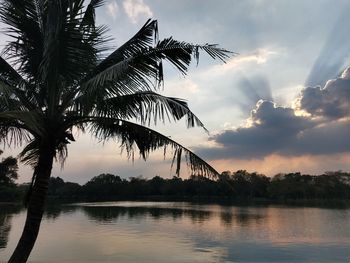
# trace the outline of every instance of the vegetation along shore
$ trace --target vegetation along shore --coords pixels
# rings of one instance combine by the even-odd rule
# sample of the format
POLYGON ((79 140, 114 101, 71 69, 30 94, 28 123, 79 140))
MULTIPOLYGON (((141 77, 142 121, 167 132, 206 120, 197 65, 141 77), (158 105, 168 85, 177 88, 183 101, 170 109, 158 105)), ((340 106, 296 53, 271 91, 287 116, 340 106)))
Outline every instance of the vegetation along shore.
MULTIPOLYGON (((189 178, 185 179, 176 176, 167 179, 157 176, 150 179, 139 176, 126 179, 114 174, 99 174, 83 185, 72 182, 66 182, 58 177, 50 178, 48 198, 50 202, 85 202, 131 200, 174 201, 186 201, 247 204, 251 203, 260 204, 278 203, 293 205, 345 205, 350 204, 350 173, 339 171, 326 173, 319 175, 311 175, 298 173, 278 174, 272 177, 268 177, 262 174, 248 172, 244 170, 233 172, 225 171, 216 179, 210 179, 205 177, 193 175, 189 178)), ((15 184, 12 180, 10 184, 0 186, 0 202, 22 202, 28 189, 28 184, 15 184)))

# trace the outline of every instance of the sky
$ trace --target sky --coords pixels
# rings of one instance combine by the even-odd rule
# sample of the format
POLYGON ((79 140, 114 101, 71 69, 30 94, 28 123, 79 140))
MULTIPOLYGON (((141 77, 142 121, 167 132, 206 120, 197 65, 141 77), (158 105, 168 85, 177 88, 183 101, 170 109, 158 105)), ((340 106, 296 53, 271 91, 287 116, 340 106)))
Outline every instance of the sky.
MULTIPOLYGON (((153 0, 107 0, 105 5, 97 10, 97 23, 109 25, 110 30, 108 34, 113 38, 112 47, 116 48, 126 41, 150 18, 158 19, 160 39, 172 36, 178 40, 199 44, 212 43, 238 53, 224 64, 218 61, 212 61, 206 54, 201 54, 199 65, 191 66, 187 76, 183 77, 170 66, 165 67, 164 95, 179 97, 187 100, 191 109, 202 120, 210 134, 199 128, 186 129, 185 122, 160 124, 154 128, 194 151, 219 171, 245 169, 251 172, 255 171, 271 176, 278 173, 299 172, 314 174, 337 170, 350 171, 350 140, 346 139, 350 131, 350 70, 346 70, 350 63, 350 37, 347 26, 350 22, 350 17, 346 12, 350 7, 349 0, 247 0, 243 1, 221 0, 179 0, 175 1, 153 0)), ((66 180, 82 183, 101 173, 113 173, 122 177, 137 176, 152 177, 156 175, 171 177, 176 172, 170 169, 171 155, 165 161, 161 153, 155 152, 146 163, 137 157, 133 163, 121 151, 117 141, 100 143, 89 135, 75 134, 77 142, 69 146, 69 155, 63 170, 58 163, 54 167, 52 176, 59 176, 66 180)), ((19 182, 29 181, 32 172, 30 168, 21 165, 19 182)), ((18 153, 20 149, 5 149, 4 156, 18 153)), ((7 40, 0 34, 1 47, 7 40)), ((183 177, 190 172, 183 166, 183 177)))

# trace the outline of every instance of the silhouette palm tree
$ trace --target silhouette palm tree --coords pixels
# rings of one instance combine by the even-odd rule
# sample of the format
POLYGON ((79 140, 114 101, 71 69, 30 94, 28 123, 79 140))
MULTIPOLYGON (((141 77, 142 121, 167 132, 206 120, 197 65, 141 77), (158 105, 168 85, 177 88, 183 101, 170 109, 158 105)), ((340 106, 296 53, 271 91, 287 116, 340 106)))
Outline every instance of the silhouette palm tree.
POLYGON ((10 39, 4 50, 7 61, 0 57, 0 138, 3 143, 18 146, 25 144, 20 156, 22 162, 33 166, 33 179, 26 203, 28 208, 26 221, 21 238, 9 262, 25 262, 33 247, 40 227, 53 160, 63 163, 67 155, 67 144, 75 140, 72 134, 73 129, 91 133, 99 139, 104 140, 118 138, 122 146, 132 157, 136 146, 144 160, 152 150, 169 147, 173 149, 173 161, 176 165, 176 172, 179 173, 182 152, 186 154, 189 166, 194 170, 210 176, 218 173, 200 158, 168 137, 149 128, 149 124, 158 120, 172 119, 176 121, 186 117, 188 127, 198 126, 203 127, 202 123, 190 110, 186 102, 180 99, 163 96, 157 93, 163 82, 163 66, 162 61, 166 60, 184 75, 192 59, 198 59, 200 50, 208 53, 212 58, 224 61, 231 53, 214 45, 194 45, 169 38, 158 40, 157 20, 149 20, 131 39, 107 56, 107 49, 106 27, 95 25, 95 9, 103 4, 104 0, 91 0, 86 7, 83 0, 1 0, 0 15, 1 21, 7 26, 6 32, 10 39))

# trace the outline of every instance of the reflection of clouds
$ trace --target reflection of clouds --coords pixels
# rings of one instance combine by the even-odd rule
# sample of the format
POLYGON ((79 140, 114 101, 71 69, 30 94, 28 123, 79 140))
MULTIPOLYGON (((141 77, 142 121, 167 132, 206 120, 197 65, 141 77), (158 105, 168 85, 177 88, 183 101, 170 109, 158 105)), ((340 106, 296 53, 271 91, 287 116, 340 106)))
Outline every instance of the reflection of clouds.
MULTIPOLYGON (((51 262, 57 258, 61 262, 84 262, 88 261, 127 262, 215 262, 259 261, 263 260, 267 262, 284 260, 301 262, 343 260, 349 258, 350 232, 350 210, 276 207, 272 206, 245 207, 166 202, 162 203, 142 202, 114 202, 99 204, 87 204, 64 207, 60 212, 57 207, 48 213, 55 216, 44 218, 40 235, 30 260, 36 261, 51 262)), ((8 247, 5 251, 0 251, 0 258, 7 257, 14 247, 21 229, 16 227, 11 234, 8 247)), ((24 221, 25 213, 14 215, 12 224, 17 226, 24 221)))
POLYGON ((281 245, 297 243, 310 244, 314 245, 321 244, 325 245, 331 243, 335 243, 350 244, 350 224, 346 222, 344 226, 344 220, 350 215, 348 210, 327 210, 320 208, 293 208, 283 207, 279 209, 273 208, 267 208, 267 215, 269 219, 266 223, 268 223, 268 227, 271 237, 270 241, 275 245, 281 245), (285 227, 287 226, 294 226, 292 227, 285 227))

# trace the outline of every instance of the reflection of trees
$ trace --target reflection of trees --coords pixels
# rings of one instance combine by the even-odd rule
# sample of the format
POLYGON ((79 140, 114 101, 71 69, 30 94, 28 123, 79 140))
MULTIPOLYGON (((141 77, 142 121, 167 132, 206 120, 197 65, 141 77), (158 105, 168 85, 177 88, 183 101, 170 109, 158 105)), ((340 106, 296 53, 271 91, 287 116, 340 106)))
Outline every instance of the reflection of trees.
POLYGON ((192 222, 197 223, 202 223, 209 220, 212 216, 213 213, 209 211, 197 210, 189 210, 188 213, 192 221, 192 222))
POLYGON ((203 222, 209 220, 213 213, 209 211, 174 208, 150 207, 104 207, 84 206, 83 210, 89 218, 101 222, 106 222, 115 221, 122 217, 126 217, 130 219, 139 218, 150 217, 153 219, 158 220, 164 218, 172 218, 173 220, 177 220, 186 217, 190 218, 194 222, 203 222))
POLYGON ((51 204, 47 206, 45 210, 45 215, 47 219, 52 219, 54 220, 62 214, 73 212, 77 210, 79 208, 76 206, 69 206, 58 204, 51 204))
POLYGON ((136 219, 142 219, 146 217, 150 217, 155 220, 158 220, 166 218, 170 218, 174 220, 180 220, 184 218, 189 218, 194 223, 202 223, 211 220, 215 217, 218 217, 223 225, 228 226, 236 225, 247 226, 253 224, 259 224, 265 217, 265 215, 252 211, 250 211, 245 208, 238 208, 231 210, 226 210, 219 213, 211 211, 198 209, 182 208, 149 207, 124 207, 120 206, 116 207, 90 206, 83 206, 82 209, 89 218, 96 221, 105 223, 108 222, 116 221, 121 218, 136 219))
POLYGON ((0 209, 0 248, 5 248, 7 244, 9 235, 11 228, 11 221, 13 214, 19 213, 18 212, 22 209, 18 206, 1 206, 0 209))
POLYGON ((223 225, 227 225, 229 226, 231 225, 233 220, 233 216, 231 212, 228 212, 224 211, 220 213, 220 218, 223 225))
POLYGON ((258 214, 242 213, 238 213, 235 217, 237 224, 244 226, 247 226, 253 223, 258 223, 263 217, 262 215, 258 214))
POLYGON ((238 225, 241 226, 248 226, 252 224, 259 224, 261 220, 265 219, 265 215, 261 214, 255 212, 253 213, 245 208, 239 207, 237 207, 237 208, 231 211, 222 211, 220 214, 221 223, 226 226, 238 225))

